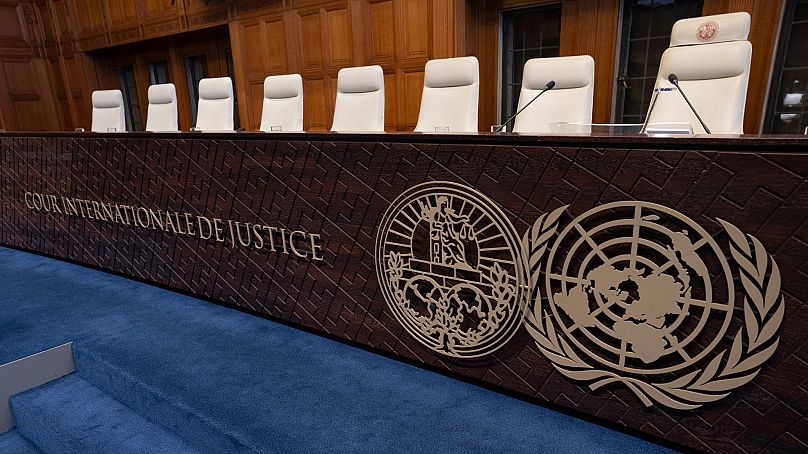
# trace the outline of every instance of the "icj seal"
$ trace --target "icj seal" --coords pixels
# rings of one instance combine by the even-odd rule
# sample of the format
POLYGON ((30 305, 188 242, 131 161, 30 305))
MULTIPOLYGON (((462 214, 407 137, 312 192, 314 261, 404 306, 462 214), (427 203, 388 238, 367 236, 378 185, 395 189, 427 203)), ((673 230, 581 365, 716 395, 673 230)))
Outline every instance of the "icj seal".
POLYGON ((512 225, 494 202, 473 188, 449 182, 431 182, 416 186, 406 191, 394 201, 383 217, 376 245, 376 263, 380 285, 389 308, 408 333, 429 349, 450 357, 473 358, 486 355, 500 348, 512 337, 523 320, 526 297, 527 269, 521 250, 519 238, 512 225))

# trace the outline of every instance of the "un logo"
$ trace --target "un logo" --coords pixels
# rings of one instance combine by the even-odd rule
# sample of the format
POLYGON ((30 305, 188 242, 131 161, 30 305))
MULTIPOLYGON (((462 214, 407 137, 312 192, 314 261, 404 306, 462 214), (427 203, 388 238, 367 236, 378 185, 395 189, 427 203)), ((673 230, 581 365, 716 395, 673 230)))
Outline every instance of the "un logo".
POLYGON ((421 184, 410 189, 397 198, 384 215, 376 246, 376 264, 381 287, 390 309, 409 334, 425 346, 443 355, 459 358, 473 358, 486 355, 498 349, 511 338, 523 321, 527 276, 519 239, 514 228, 495 203, 473 188, 449 182, 421 184))
POLYGON ((641 202, 627 202, 600 206, 582 215, 564 228, 547 258, 545 278, 546 294, 553 317, 573 344, 589 357, 606 366, 626 372, 649 374, 671 372, 688 366, 710 352, 725 333, 733 315, 735 291, 729 266, 716 242, 699 226, 680 214, 665 207, 641 202))
POLYGON ((716 240, 697 223, 671 208, 647 202, 629 201, 604 204, 581 214, 561 229, 559 220, 566 207, 542 216, 524 236, 525 253, 529 258, 531 274, 531 304, 525 322, 540 351, 552 361, 557 370, 569 378, 586 382, 592 389, 618 382, 629 388, 649 407, 653 401, 677 409, 692 409, 727 396, 731 390, 754 379, 762 363, 774 353, 779 339, 776 335, 783 318, 784 306, 780 290, 780 274, 776 264, 758 240, 719 219, 729 239, 727 255, 716 240), (735 291, 743 295, 740 312, 735 291), (736 278, 742 286, 736 290, 736 278))

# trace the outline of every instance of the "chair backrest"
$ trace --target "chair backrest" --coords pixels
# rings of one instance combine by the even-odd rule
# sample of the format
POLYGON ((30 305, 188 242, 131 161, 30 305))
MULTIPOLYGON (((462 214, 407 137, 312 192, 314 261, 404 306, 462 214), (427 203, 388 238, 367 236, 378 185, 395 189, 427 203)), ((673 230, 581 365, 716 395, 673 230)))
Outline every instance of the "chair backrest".
POLYGON ((449 128, 449 132, 478 132, 479 66, 477 58, 473 57, 460 57, 427 61, 425 69, 424 83, 418 120, 415 132, 435 132, 435 128, 449 128))
POLYGON ((148 92, 148 110, 146 130, 154 132, 169 131, 178 131, 178 118, 176 90, 174 84, 166 83, 167 84, 150 85, 148 92))
POLYGON ((517 111, 525 106, 539 94, 551 80, 555 82, 555 86, 530 105, 516 117, 513 132, 550 133, 550 122, 564 122, 590 124, 592 120, 594 85, 594 59, 589 55, 563 57, 529 59, 524 66, 522 84, 517 111))
POLYGON ((647 119, 648 123, 683 122, 690 123, 697 134, 705 132, 681 95, 668 80, 669 74, 676 74, 681 88, 712 132, 719 134, 742 134, 744 113, 752 49, 751 43, 747 40, 751 20, 748 13, 742 12, 679 20, 675 23, 672 30, 670 46, 663 54, 652 99, 657 98, 655 106, 647 119))
POLYGON ((118 132, 126 132, 126 127, 124 107, 122 92, 119 90, 100 90, 92 92, 92 103, 93 107, 92 114, 92 122, 91 131, 98 132, 106 132, 112 129, 118 132))
POLYGON ((384 80, 382 68, 377 65, 371 66, 346 68, 341 69, 338 74, 338 87, 333 121, 331 131, 384 132, 384 80))
POLYGON ((208 78, 200 80, 199 85, 199 100, 197 114, 196 128, 205 131, 233 131, 234 127, 234 104, 232 80, 228 77, 220 77, 218 78, 208 78))
POLYGON ((260 131, 270 132, 273 127, 280 127, 282 131, 303 131, 303 96, 302 77, 298 74, 291 74, 287 75, 271 76, 265 78, 264 85, 264 95, 260 131))

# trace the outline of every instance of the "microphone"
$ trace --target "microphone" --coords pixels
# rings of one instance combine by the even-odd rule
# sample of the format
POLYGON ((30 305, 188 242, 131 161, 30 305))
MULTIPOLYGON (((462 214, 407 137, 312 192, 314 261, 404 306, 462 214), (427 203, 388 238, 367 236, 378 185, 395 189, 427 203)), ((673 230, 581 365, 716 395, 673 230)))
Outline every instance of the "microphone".
POLYGON ((707 134, 711 134, 710 130, 699 115, 694 107, 684 93, 678 83, 678 78, 675 74, 671 73, 668 77, 669 82, 675 86, 684 99, 691 110, 695 115, 703 128, 707 134))
POLYGON ((652 100, 644 122, 640 131, 641 134, 646 132, 649 122, 651 114, 653 111, 659 96, 660 89, 655 87, 654 92, 654 96, 652 100))
POLYGON ((556 84, 554 80, 550 80, 546 85, 541 92, 536 95, 533 99, 520 109, 498 128, 494 132, 500 132, 513 120, 523 111, 531 104, 543 94, 547 91, 552 89, 556 84))

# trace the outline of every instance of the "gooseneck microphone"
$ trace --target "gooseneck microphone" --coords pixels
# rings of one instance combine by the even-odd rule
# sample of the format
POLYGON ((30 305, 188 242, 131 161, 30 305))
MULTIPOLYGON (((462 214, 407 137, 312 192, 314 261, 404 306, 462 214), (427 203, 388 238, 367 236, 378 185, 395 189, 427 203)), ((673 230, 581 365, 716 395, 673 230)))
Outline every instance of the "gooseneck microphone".
POLYGON ((707 134, 711 134, 710 130, 704 122, 694 107, 684 93, 678 83, 678 78, 675 74, 671 73, 668 77, 669 82, 675 86, 686 102, 689 107, 696 117, 707 134))
POLYGON ((546 85, 533 99, 520 109, 505 122, 497 128, 494 132, 500 132, 513 120, 523 111, 529 106, 537 99, 543 94, 547 91, 552 89, 556 84, 554 80, 550 80, 546 85))

